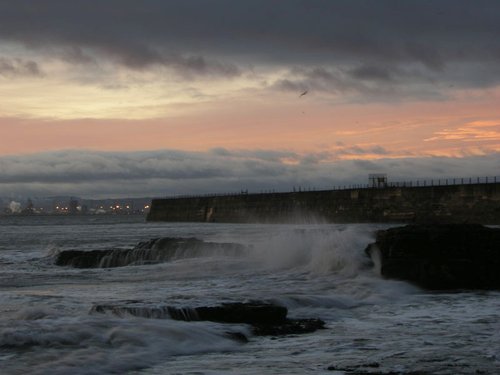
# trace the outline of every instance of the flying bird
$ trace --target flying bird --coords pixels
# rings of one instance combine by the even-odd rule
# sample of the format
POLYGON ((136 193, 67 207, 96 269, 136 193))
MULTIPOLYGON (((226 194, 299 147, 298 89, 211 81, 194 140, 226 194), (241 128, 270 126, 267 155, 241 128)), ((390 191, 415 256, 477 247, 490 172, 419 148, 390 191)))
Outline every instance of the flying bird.
POLYGON ((300 94, 299 97, 299 98, 307 94, 308 92, 308 90, 306 90, 300 94))

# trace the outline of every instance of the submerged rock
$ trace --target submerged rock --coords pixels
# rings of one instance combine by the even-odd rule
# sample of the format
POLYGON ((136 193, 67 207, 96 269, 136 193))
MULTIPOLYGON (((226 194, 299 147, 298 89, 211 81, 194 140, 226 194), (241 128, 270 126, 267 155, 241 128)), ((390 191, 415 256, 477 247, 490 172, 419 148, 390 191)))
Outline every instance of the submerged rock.
POLYGON ((90 251, 72 250, 65 250, 67 251, 62 251, 56 254, 55 264, 59 266, 71 266, 77 268, 90 268, 97 267, 102 258, 112 253, 115 250, 94 250, 90 251))
POLYGON ((486 227, 474 224, 447 224, 429 225, 410 225, 378 231, 376 235, 376 242, 368 246, 366 251, 379 266, 381 275, 385 277, 406 280, 428 289, 437 290, 466 289, 500 289, 500 229, 486 227))
POLYGON ((325 328, 325 322, 320 319, 314 318, 307 319, 285 319, 282 323, 272 324, 253 324, 253 333, 258 336, 275 336, 295 334, 300 334, 311 333, 319 329, 325 328))
POLYGON ((137 316, 146 318, 165 319, 170 319, 186 321, 210 321, 222 323, 242 323, 251 325, 253 328, 253 333, 258 336, 271 335, 271 336, 308 333, 324 328, 324 322, 319 319, 291 319, 287 318, 287 308, 282 306, 261 302, 250 302, 246 303, 227 303, 217 306, 186 308, 180 308, 168 306, 147 306, 134 304, 128 305, 94 305, 91 311, 101 313, 110 312, 118 316, 129 315, 137 316))
POLYGON ((233 243, 221 243, 207 242, 194 238, 182 238, 166 237, 164 238, 158 238, 143 242, 141 242, 132 249, 112 249, 87 251, 77 250, 70 250, 62 251, 56 255, 55 264, 59 266, 71 266, 77 268, 104 268, 119 267, 131 265, 136 265, 153 264, 172 260, 192 258, 204 256, 213 256, 217 255, 226 256, 234 256, 242 253, 247 249, 244 245, 233 243))

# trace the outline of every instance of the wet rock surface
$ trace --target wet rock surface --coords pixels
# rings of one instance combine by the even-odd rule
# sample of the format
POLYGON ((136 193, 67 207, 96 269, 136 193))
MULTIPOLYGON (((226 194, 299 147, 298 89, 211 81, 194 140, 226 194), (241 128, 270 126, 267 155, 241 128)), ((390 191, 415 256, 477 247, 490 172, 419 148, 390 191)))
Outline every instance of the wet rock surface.
POLYGON ((287 310, 284 306, 255 302, 250 303, 228 303, 217 306, 210 307, 180 308, 169 307, 168 310, 170 317, 177 320, 184 320, 188 321, 193 320, 212 321, 226 323, 244 323, 254 325, 270 325, 285 322, 287 314, 287 310))
MULTIPOLYGON (((210 321, 222 323, 240 323, 252 325, 253 334, 257 336, 274 336, 309 333, 324 328, 324 322, 319 319, 287 319, 287 307, 261 302, 249 302, 247 303, 227 303, 216 306, 206 306, 190 308, 180 308, 169 306, 146 306, 139 303, 133 303, 125 305, 93 305, 91 312, 102 313, 109 312, 119 316, 127 315, 158 319, 171 319, 185 321, 210 321)), ((231 332, 227 333, 239 341, 245 341, 244 334, 231 332)))
POLYGON ((366 251, 372 258, 376 264, 380 262, 380 272, 383 277, 407 280, 427 289, 436 290, 481 289, 500 289, 500 229, 487 227, 475 224, 430 224, 426 225, 410 225, 378 231, 376 235, 376 242, 368 246, 366 251))
POLYGON ((120 267, 132 265, 154 264, 179 259, 193 258, 203 256, 219 255, 224 256, 235 256, 242 253, 247 249, 244 245, 233 243, 224 243, 206 242, 196 238, 186 238, 164 237, 141 242, 131 249, 112 249, 85 251, 79 250, 70 250, 62 251, 56 255, 55 264, 59 266, 70 266, 76 268, 105 268, 120 267))
POLYGON ((285 319, 282 323, 266 324, 253 324, 253 333, 258 336, 277 336, 295 334, 300 334, 311 333, 317 330, 325 328, 324 325, 326 324, 321 319, 313 318, 308 319, 285 319))

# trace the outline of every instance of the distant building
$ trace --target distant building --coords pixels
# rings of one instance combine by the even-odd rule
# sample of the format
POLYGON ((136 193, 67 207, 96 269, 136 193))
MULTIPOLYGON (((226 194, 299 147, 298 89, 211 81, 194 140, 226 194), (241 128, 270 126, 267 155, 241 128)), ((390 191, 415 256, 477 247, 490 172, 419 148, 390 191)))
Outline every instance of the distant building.
POLYGON ((369 183, 370 187, 377 188, 382 188, 387 187, 387 174, 377 173, 379 174, 369 174, 369 183))
POLYGON ((31 199, 28 199, 26 205, 26 206, 22 211, 21 213, 24 214, 33 214, 34 212, 34 207, 33 203, 31 199))
POLYGON ((69 202, 68 211, 69 214, 77 214, 78 212, 78 200, 72 198, 69 202))

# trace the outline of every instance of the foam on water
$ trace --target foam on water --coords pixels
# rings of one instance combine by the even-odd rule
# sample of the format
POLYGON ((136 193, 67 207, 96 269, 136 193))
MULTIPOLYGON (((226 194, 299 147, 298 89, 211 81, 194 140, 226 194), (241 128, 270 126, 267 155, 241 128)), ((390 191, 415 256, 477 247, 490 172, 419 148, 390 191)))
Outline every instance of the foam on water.
POLYGON ((172 356, 219 351, 225 352, 239 350, 240 345, 226 335, 227 327, 213 323, 200 322, 188 323, 169 320, 152 320, 128 317, 119 319, 109 315, 58 316, 49 310, 27 309, 22 312, 8 326, 0 325, 0 351, 10 354, 8 363, 1 363, 4 373, 59 374, 89 374, 110 373, 119 374, 152 366, 172 356))
POLYGON ((373 239, 378 225, 269 225, 144 223, 127 218, 99 218, 89 223, 86 218, 16 218, 16 224, 0 226, 0 366, 2 374, 97 374, 101 373, 166 374, 182 373, 271 374, 301 374, 326 373, 329 366, 345 368, 379 363, 378 372, 422 370, 435 374, 499 373, 500 349, 500 294, 495 293, 430 294, 401 281, 383 280, 363 250, 373 239), (118 304, 137 299, 148 306, 163 305, 186 307, 217 305, 226 302, 241 302, 255 299, 278 303, 288 307, 290 318, 320 318, 326 321, 327 329, 307 335, 275 339, 251 337, 248 344, 242 345, 226 336, 228 330, 237 330, 249 334, 245 327, 203 322, 187 322, 101 314, 90 315, 89 310, 93 304, 118 304), (139 242, 159 237, 194 237, 211 242, 236 242, 250 247, 248 252, 235 254, 223 253, 203 254, 187 257, 180 256, 165 263, 106 269, 77 269, 56 266, 47 259, 59 250, 131 249, 139 242))
POLYGON ((257 262, 257 268, 267 270, 278 280, 281 274, 287 279, 282 285, 290 285, 292 292, 283 294, 276 300, 290 308, 311 307, 329 309, 333 307, 347 309, 369 303, 388 303, 410 297, 420 290, 406 282, 383 280, 380 276, 372 259, 367 256, 364 251, 368 244, 374 241, 374 230, 372 226, 353 225, 351 226, 317 226, 309 228, 283 228, 258 240, 249 258, 257 262), (313 291, 321 293, 316 295, 313 291))

